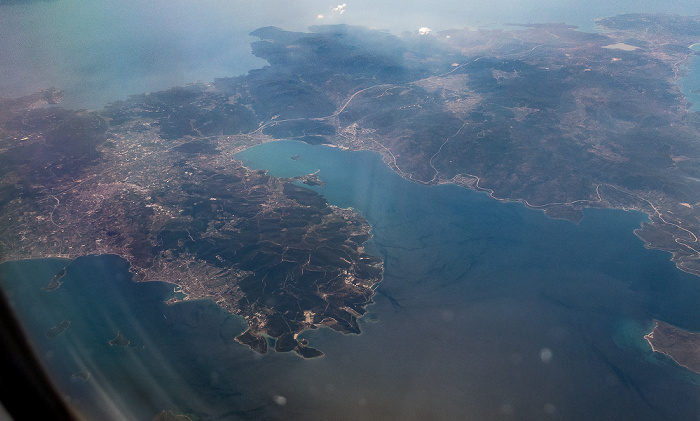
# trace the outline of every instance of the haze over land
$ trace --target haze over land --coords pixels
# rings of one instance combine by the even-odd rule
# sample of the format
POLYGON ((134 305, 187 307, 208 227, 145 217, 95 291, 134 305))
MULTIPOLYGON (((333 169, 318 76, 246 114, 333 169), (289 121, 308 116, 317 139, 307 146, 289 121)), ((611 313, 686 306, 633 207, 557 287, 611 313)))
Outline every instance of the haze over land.
POLYGON ((300 31, 312 25, 345 23, 386 30, 396 35, 406 31, 416 32, 423 26, 435 31, 459 28, 493 27, 509 23, 565 23, 579 26, 583 31, 593 31, 595 19, 622 13, 642 12, 657 13, 700 14, 700 4, 690 0, 668 2, 636 1, 530 1, 506 0, 495 3, 453 1, 409 2, 395 0, 378 2, 363 0, 346 3, 342 14, 334 10, 342 3, 317 0, 298 2, 277 1, 249 2, 242 0, 205 0, 197 2, 155 0, 146 4, 131 0, 108 0, 98 3, 86 0, 1 2, 0 25, 6 35, 0 39, 1 72, 0 93, 2 97, 25 95, 41 89, 55 87, 66 92, 64 104, 71 108, 100 108, 110 101, 125 99, 128 95, 154 91, 193 82, 211 82, 214 78, 240 75, 265 63, 250 54, 251 31, 269 25, 300 31))
MULTIPOLYGON (((697 412, 697 386, 643 341, 653 319, 663 323, 654 349, 673 357, 673 346, 693 336, 676 329, 700 330, 698 278, 674 269, 669 259, 685 272, 699 274, 700 120, 678 87, 694 55, 688 46, 700 39, 700 20, 688 16, 627 14, 600 19, 601 33, 586 33, 564 24, 520 24, 509 29, 441 29, 423 13, 421 28, 402 35, 351 25, 319 25, 308 28, 262 26, 251 33, 258 68, 244 75, 206 81, 133 95, 92 111, 63 109, 59 90, 48 89, 23 97, 0 100, 0 253, 3 283, 19 301, 45 300, 42 311, 24 316, 39 327, 42 350, 57 352, 53 368, 72 393, 89 393, 75 379, 105 378, 131 390, 110 358, 132 357, 148 368, 152 352, 145 344, 184 338, 178 349, 163 353, 167 361, 191 361, 166 374, 151 375, 156 389, 132 410, 151 415, 170 408, 216 418, 229 405, 238 416, 305 417, 323 392, 321 415, 347 408, 347 418, 385 413, 430 415, 438 407, 446 419, 470 409, 478 420, 497 414, 530 417, 560 413, 566 418, 682 419, 697 412), (114 344, 85 370, 61 344, 78 338, 96 347, 114 344), (44 280, 22 282, 22 258, 62 258, 42 262, 44 280), (192 385, 207 396, 191 406, 172 403, 192 385), (112 289, 125 291, 127 311, 114 310, 112 289), (284 359, 290 351, 309 358, 327 355, 315 363, 284 359), (241 353, 240 343, 264 355, 270 347, 280 352, 256 357, 241 353), (86 323, 100 299, 107 309, 86 323), (670 405, 669 396, 689 397, 683 405, 670 405), (131 329, 143 313, 149 328, 131 329), (172 380, 173 373, 183 373, 182 390, 172 380), (194 372, 205 372, 206 380, 189 381, 194 372), (211 299, 219 308, 195 300, 211 299), (100 274, 93 286, 90 271, 100 274), (614 395, 616 406, 603 402, 614 395)), ((124 44, 145 42, 141 64, 129 63, 137 81, 175 57, 181 41, 158 45, 158 33, 173 22, 151 20, 153 39, 135 37, 124 44)), ((95 79, 80 89, 89 94, 104 77, 116 85, 120 58, 111 67, 97 51, 93 62, 78 60, 95 79)), ((315 21, 343 21, 353 4, 331 6, 315 21)), ((192 63, 220 55, 194 44, 192 63)), ((164 10, 123 9, 113 16, 157 14, 164 10)), ((156 83, 170 83, 201 70, 195 67, 156 83)), ((54 7, 60 0, 26 7, 54 7)), ((104 99, 115 93, 104 85, 104 99)))

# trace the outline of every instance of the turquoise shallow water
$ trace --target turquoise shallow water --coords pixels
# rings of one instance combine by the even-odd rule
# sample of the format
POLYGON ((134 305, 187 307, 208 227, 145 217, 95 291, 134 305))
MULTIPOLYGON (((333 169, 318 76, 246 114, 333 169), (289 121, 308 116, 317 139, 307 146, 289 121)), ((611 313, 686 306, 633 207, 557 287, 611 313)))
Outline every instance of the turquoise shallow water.
POLYGON ((62 287, 55 291, 42 290, 65 261, 15 262, 1 266, 0 278, 36 342, 40 353, 77 406, 104 419, 149 419, 162 408, 188 413, 198 419, 302 419, 491 420, 508 419, 623 420, 696 419, 700 413, 698 377, 651 352, 641 337, 656 318, 690 329, 700 330, 700 279, 677 270, 665 252, 647 250, 633 232, 646 217, 638 213, 608 210, 587 210, 581 224, 549 219, 516 203, 502 204, 480 194, 449 185, 429 187, 408 182, 389 170, 376 154, 284 141, 257 146, 237 155, 248 167, 269 169, 272 175, 288 177, 318 171, 327 186, 314 188, 333 204, 358 210, 372 223, 374 236, 366 247, 385 261, 385 275, 367 315, 361 321, 362 334, 346 336, 327 329, 304 333, 311 344, 327 353, 322 359, 304 360, 291 354, 258 355, 232 341, 244 327, 240 319, 226 314, 206 300, 169 306, 162 304, 172 293, 173 285, 162 283, 131 283, 125 263, 114 255, 76 259, 68 268, 62 287), (72 321, 67 331, 50 341, 43 332, 64 320, 72 321), (108 345, 119 330, 132 343, 126 347, 108 345), (87 382, 71 376, 82 369, 92 373, 87 382))

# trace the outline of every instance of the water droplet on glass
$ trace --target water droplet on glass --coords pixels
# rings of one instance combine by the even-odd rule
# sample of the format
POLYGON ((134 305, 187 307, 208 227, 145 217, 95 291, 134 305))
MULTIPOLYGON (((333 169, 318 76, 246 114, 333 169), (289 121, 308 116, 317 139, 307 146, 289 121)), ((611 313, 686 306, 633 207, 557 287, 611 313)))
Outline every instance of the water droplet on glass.
POLYGON ((553 352, 549 349, 547 348, 543 348, 540 352, 540 356, 541 360, 545 363, 549 363, 552 360, 553 356, 553 352))

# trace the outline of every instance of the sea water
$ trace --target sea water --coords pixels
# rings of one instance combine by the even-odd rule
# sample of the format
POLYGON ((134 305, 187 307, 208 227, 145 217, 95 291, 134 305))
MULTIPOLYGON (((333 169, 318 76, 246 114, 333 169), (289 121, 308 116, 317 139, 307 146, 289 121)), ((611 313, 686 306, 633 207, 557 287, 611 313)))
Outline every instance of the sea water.
POLYGON ((691 104, 691 111, 696 112, 700 111, 700 55, 700 44, 694 44, 690 47, 696 54, 691 58, 685 75, 679 82, 680 90, 691 104))
POLYGON ((72 403, 95 419, 150 419, 163 409, 188 414, 194 419, 350 420, 553 419, 579 420, 602 419, 693 419, 700 415, 698 377, 654 352, 640 336, 648 332, 655 318, 692 330, 700 330, 700 278, 678 271, 665 252, 645 249, 633 232, 646 218, 644 214, 614 210, 587 210, 580 224, 548 218, 517 203, 500 203, 483 194, 450 185, 425 186, 407 181, 391 171, 376 154, 286 141, 258 145, 237 155, 248 167, 269 169, 271 175, 287 177, 318 171, 326 185, 313 187, 333 204, 362 212, 374 229, 366 250, 382 258, 385 271, 367 315, 360 320, 362 335, 346 335, 324 328, 301 335, 326 356, 308 361, 290 353, 257 354, 232 340, 246 325, 206 300, 167 305, 163 302, 174 294, 172 283, 132 283, 126 262, 115 256, 87 256, 71 262, 56 259, 14 262, 0 266, 0 278, 41 357, 72 403), (43 289, 61 268, 68 264, 62 285, 54 291, 43 289), (65 320, 71 323, 63 334, 50 339, 45 332, 65 320), (129 345, 110 345, 119 332, 129 345))
POLYGON ((672 13, 686 15, 700 15, 700 2, 693 0, 676 0, 669 2, 631 0, 571 2, 548 0, 502 0, 496 3, 438 0, 427 2, 396 0, 375 1, 360 0, 350 3, 309 0, 302 2, 274 0, 259 2, 244 0, 202 0, 195 2, 179 0, 152 0, 147 3, 131 0, 57 0, 51 1, 27 0, 10 2, 0 0, 0 27, 4 33, 0 40, 0 97, 20 96, 51 87, 65 92, 63 103, 66 107, 99 109, 109 102, 126 99, 129 95, 159 90, 195 82, 210 83, 216 78, 237 76, 265 65, 265 61, 251 55, 250 43, 257 40, 247 34, 260 27, 277 26, 286 30, 303 31, 312 25, 335 24, 361 25, 400 34, 426 27, 436 31, 458 28, 499 28, 508 23, 564 23, 578 26, 581 31, 595 31, 595 19, 622 13, 672 13))

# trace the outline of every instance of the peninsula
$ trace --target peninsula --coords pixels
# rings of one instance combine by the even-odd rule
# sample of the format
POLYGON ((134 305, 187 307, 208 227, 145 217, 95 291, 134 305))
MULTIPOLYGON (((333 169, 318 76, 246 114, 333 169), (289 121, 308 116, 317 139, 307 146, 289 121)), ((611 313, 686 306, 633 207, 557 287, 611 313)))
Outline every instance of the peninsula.
MULTIPOLYGON (((286 180, 243 167, 234 154, 259 143, 285 139, 378 152, 390 168, 411 181, 426 184, 452 183, 488 193, 493 199, 520 202, 552 217, 580 221, 585 207, 635 209, 650 216, 635 233, 650 247, 668 251, 680 269, 700 276, 700 114, 692 112, 678 85, 694 53, 688 46, 700 40, 700 24, 696 18, 664 15, 623 15, 600 20, 601 33, 585 33, 565 25, 521 25, 512 30, 456 30, 396 36, 380 31, 342 25, 313 27, 307 32, 292 32, 272 27, 254 30, 253 53, 270 64, 245 75, 133 96, 95 111, 61 109, 59 91, 47 90, 24 98, 0 99, 0 260, 115 254, 130 262, 135 281, 161 280, 177 284, 188 299, 209 298, 228 311, 243 316, 249 327, 237 340, 263 353, 273 341, 276 351, 294 351, 307 358, 323 354, 297 339, 300 332, 325 325, 344 333, 359 333, 358 320, 372 301, 373 286, 382 280, 382 260, 365 252, 363 244, 371 238, 371 227, 359 213, 330 205, 323 196, 303 185, 324 185, 319 173, 286 180)), ((47 288, 59 288, 64 272, 58 272, 47 288)))
POLYGON ((644 337, 649 343, 654 351, 664 354, 680 365, 696 373, 700 374, 700 333, 695 333, 684 331, 666 323, 657 320, 654 329, 644 337))

